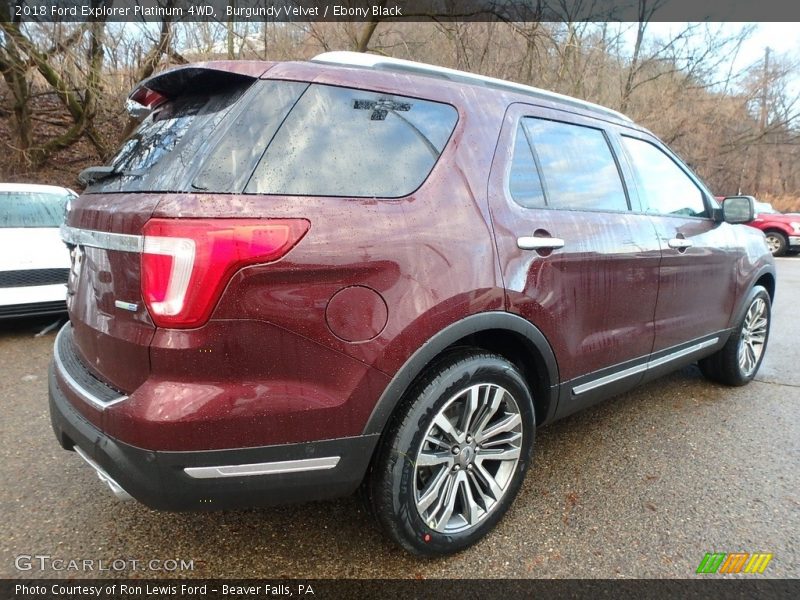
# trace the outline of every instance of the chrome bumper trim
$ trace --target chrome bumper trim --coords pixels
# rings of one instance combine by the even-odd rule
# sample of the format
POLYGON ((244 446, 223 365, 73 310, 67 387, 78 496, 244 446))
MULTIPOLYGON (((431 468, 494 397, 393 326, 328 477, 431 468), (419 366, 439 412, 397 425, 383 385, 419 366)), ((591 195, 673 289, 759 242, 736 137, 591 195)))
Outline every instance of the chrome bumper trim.
POLYGON ((133 500, 133 497, 128 493, 107 473, 81 449, 77 446, 73 446, 74 451, 90 466, 94 469, 100 480, 107 485, 117 498, 124 501, 128 501, 133 500))
POLYGON ((71 325, 67 324, 58 332, 54 346, 54 360, 57 373, 61 376, 73 392, 77 394, 80 398, 97 409, 102 410, 128 399, 128 395, 122 395, 110 401, 104 401, 92 394, 77 382, 69 373, 60 354, 60 339, 71 325))
POLYGON ((184 472, 190 477, 198 479, 268 475, 331 469, 337 466, 340 460, 338 456, 272 462, 248 464, 199 467, 184 468, 184 472))

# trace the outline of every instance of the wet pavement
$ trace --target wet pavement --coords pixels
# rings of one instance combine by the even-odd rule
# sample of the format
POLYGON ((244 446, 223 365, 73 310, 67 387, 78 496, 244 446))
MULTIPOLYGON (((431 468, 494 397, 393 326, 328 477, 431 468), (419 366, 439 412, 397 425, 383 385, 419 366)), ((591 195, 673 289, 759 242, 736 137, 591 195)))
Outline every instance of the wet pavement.
POLYGON ((727 388, 706 382, 693 366, 539 431, 533 466, 515 503, 501 524, 484 541, 457 556, 434 560, 414 559, 385 540, 355 498, 266 509, 209 513, 167 513, 116 500, 77 455, 61 450, 51 432, 47 408, 46 371, 55 334, 33 335, 55 319, 42 319, 0 324, 0 577, 57 577, 162 576, 298 578, 382 577, 452 578, 571 577, 692 577, 706 552, 767 552, 775 555, 763 576, 800 578, 800 351, 800 324, 796 307, 800 294, 800 257, 778 260, 778 292, 768 353, 756 381, 743 388, 727 388), (92 561, 73 571, 68 561, 92 561))

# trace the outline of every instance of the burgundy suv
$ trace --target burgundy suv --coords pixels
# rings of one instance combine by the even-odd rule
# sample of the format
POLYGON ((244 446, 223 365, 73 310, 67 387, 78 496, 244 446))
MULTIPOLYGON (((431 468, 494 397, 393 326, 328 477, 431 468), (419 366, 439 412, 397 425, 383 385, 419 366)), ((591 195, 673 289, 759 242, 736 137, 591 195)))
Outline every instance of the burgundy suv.
POLYGON ((775 283, 774 264, 760 231, 734 224, 752 219, 751 199, 731 199, 722 210, 701 182, 651 134, 615 111, 534 88, 407 61, 350 53, 326 53, 309 62, 217 62, 180 67, 145 80, 129 97, 134 109, 150 113, 108 166, 88 169, 81 175, 90 187, 73 205, 62 233, 73 254, 68 301, 71 321, 58 334, 49 383, 52 424, 61 446, 78 452, 117 494, 161 509, 209 509, 335 497, 361 490, 385 532, 410 552, 431 556, 459 551, 484 536, 510 507, 530 464, 536 428, 696 360, 709 379, 742 386, 754 377, 766 348, 775 283))

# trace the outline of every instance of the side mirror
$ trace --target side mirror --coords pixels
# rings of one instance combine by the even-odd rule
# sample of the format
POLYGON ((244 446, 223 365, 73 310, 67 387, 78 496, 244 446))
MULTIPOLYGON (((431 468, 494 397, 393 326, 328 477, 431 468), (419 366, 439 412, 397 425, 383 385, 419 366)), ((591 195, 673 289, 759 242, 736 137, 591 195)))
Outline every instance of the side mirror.
POLYGON ((747 223, 753 220, 755 216, 755 199, 751 196, 733 196, 725 198, 722 204, 722 216, 724 221, 731 224, 747 223))

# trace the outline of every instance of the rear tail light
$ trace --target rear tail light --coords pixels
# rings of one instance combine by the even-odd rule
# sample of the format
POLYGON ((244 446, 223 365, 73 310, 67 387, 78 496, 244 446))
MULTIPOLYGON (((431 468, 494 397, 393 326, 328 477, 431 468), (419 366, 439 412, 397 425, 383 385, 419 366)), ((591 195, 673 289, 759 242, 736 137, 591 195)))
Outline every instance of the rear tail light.
POLYGON ((310 225, 308 221, 299 219, 248 220, 244 219, 151 219, 143 226, 144 241, 142 259, 142 292, 145 303, 156 325, 161 327, 187 328, 199 326, 209 318, 224 288, 234 273, 245 266, 274 261, 286 254, 306 233, 310 225))
POLYGON ((157 92, 144 87, 139 87, 129 96, 126 102, 126 109, 129 115, 135 119, 141 119, 148 115, 153 110, 168 100, 167 98, 157 92))
POLYGON ((130 100, 148 109, 153 109, 165 102, 168 98, 153 90, 151 90, 145 87, 138 87, 129 97, 130 100))

